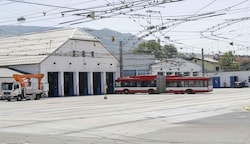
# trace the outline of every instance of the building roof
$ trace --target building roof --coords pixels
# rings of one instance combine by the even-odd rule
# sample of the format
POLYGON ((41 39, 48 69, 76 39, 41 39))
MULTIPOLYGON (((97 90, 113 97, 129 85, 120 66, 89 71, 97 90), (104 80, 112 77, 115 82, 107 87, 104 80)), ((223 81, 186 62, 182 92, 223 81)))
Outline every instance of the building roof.
POLYGON ((16 71, 6 68, 0 68, 0 78, 9 78, 13 76, 13 74, 23 74, 16 71))
MULTIPOLYGON (((212 58, 208 57, 204 57, 204 61, 210 62, 213 63, 217 63, 220 62, 212 58)), ((197 59, 202 60, 202 57, 194 57, 197 59)))
POLYGON ((194 66, 195 67, 199 69, 201 69, 201 66, 192 62, 186 60, 181 58, 170 58, 169 60, 168 58, 166 62, 162 62, 156 63, 151 65, 151 67, 160 67, 165 68, 169 70, 170 69, 174 70, 175 69, 180 69, 182 66, 182 68, 185 67, 189 67, 191 70, 194 66))
POLYGON ((100 41, 95 38, 95 37, 84 32, 81 29, 77 28, 66 28, 64 29, 59 29, 43 32, 27 34, 18 36, 14 36, 2 38, 0 38, 0 67, 3 66, 13 65, 32 64, 36 64, 41 62, 56 50, 68 40, 70 39, 74 39, 90 41, 100 41))

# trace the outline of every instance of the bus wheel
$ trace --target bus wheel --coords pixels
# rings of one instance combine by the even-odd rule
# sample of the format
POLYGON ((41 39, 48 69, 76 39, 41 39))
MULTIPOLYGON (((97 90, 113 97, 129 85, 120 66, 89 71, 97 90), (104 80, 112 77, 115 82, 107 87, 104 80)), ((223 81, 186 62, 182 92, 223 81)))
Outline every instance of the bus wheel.
POLYGON ((124 92, 124 94, 129 94, 129 90, 127 89, 125 89, 124 92))
POLYGON ((186 92, 188 94, 193 94, 193 93, 192 89, 187 89, 186 92))
POLYGON ((148 94, 153 94, 154 92, 154 90, 153 89, 149 89, 148 92, 148 94))

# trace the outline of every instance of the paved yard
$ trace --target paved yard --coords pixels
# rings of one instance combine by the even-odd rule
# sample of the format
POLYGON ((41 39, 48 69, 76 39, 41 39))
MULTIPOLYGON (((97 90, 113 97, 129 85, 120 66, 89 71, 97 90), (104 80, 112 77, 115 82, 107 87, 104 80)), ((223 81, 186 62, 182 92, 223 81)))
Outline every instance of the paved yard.
POLYGON ((14 102, 0 101, 0 106, 1 110, 0 117, 0 144, 98 144, 126 144, 130 143, 137 144, 169 144, 175 143, 192 144, 231 144, 239 144, 250 143, 250 112, 242 108, 245 106, 250 106, 250 88, 244 88, 240 89, 215 89, 212 93, 196 94, 162 94, 158 95, 156 94, 150 95, 146 94, 124 95, 108 95, 108 99, 104 99, 104 96, 87 96, 54 98, 47 98, 36 101, 28 101, 14 102))

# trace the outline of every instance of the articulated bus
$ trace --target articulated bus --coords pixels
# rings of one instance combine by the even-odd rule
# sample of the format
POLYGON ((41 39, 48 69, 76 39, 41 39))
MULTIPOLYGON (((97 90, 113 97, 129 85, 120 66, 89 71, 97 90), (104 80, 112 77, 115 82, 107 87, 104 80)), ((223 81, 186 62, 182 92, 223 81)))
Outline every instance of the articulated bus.
POLYGON ((151 94, 156 93, 173 93, 177 94, 182 93, 186 93, 191 94, 203 92, 211 92, 213 89, 212 83, 212 79, 208 77, 204 77, 178 76, 167 76, 147 75, 144 75, 140 76, 134 76, 124 77, 116 79, 116 82, 115 93, 133 94, 136 93, 147 93, 151 94))

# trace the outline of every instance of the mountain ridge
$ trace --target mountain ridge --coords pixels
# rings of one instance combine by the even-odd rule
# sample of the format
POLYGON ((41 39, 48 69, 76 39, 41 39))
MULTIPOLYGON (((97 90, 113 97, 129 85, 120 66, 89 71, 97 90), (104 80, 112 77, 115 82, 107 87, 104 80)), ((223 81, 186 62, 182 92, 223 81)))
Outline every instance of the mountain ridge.
MULTIPOLYGON (((130 33, 121 33, 117 31, 106 28, 105 28, 98 30, 90 28, 80 28, 84 31, 94 36, 99 39, 106 48, 112 53, 119 53, 119 44, 121 40, 123 43, 123 51, 126 52, 130 52, 132 48, 135 48, 140 42, 144 42, 142 40, 138 41, 138 38, 137 38, 133 35, 130 33), (111 39, 114 38, 114 40, 111 39)), ((0 26, 0 37, 15 36, 21 35, 26 33, 39 32, 46 31, 50 30, 57 29, 57 27, 50 27, 30 26, 26 26, 6 25, 2 25, 4 26, 0 26)))

